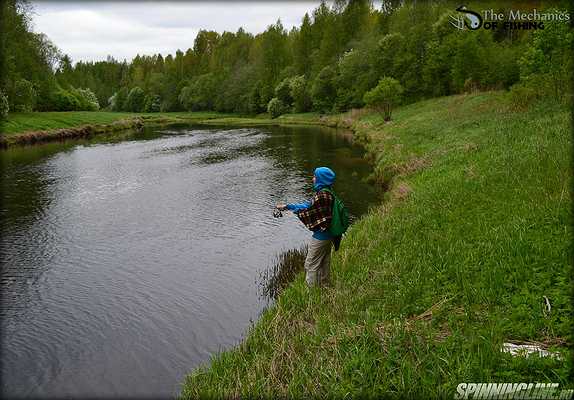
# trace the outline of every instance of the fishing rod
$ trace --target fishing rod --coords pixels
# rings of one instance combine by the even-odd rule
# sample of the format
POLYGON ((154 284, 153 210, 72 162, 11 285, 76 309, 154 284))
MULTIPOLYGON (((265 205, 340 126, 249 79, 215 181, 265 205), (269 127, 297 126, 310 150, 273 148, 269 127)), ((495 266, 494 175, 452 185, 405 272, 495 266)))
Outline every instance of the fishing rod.
MULTIPOLYGON (((250 204, 254 205, 267 207, 269 205, 267 204, 263 204, 263 203, 245 200, 240 200, 239 203, 250 204)), ((275 206, 274 205, 273 216, 275 218, 279 218, 283 216, 282 210, 279 209, 275 206)))

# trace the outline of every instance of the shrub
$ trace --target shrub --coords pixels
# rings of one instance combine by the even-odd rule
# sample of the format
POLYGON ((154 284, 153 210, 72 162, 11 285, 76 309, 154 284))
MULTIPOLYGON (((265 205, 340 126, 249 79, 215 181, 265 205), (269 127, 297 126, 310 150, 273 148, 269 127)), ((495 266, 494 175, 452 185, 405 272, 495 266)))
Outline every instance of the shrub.
POLYGON ((0 91, 0 120, 6 119, 9 111, 9 103, 7 98, 1 90, 0 91))
POLYGON ((516 108, 521 109, 525 109, 536 100, 538 96, 535 90, 523 84, 516 84, 511 87, 509 93, 509 97, 511 102, 516 108))
POLYGON ((537 30, 532 33, 532 39, 519 61, 520 69, 520 78, 521 82, 528 80, 538 80, 538 83, 543 84, 549 89, 542 94, 547 97, 552 97, 557 100, 563 100, 568 97, 570 90, 570 83, 572 79, 572 70, 574 66, 574 58, 571 51, 574 40, 574 35, 568 25, 569 24, 553 21, 547 21, 543 30, 537 30))
POLYGON ((142 112, 144 108, 145 94, 142 88, 136 86, 136 87, 132 88, 129 93, 126 100, 126 107, 127 111, 136 112, 142 112))
POLYGON ((291 82, 291 78, 284 78, 275 88, 275 97, 281 101, 284 105, 288 106, 292 105, 293 101, 291 94, 291 90, 290 86, 291 82))
POLYGON ((148 113, 152 113, 159 112, 161 107, 161 100, 159 95, 155 95, 151 94, 146 96, 144 104, 144 112, 148 113))
POLYGON ((58 89, 53 96, 53 106, 56 111, 75 111, 80 109, 81 107, 80 103, 76 96, 75 96, 68 91, 63 89, 58 89))
POLYGON ((287 107, 285 105, 282 101, 275 97, 270 100, 268 104, 267 109, 268 113, 270 114, 272 118, 276 118, 279 116, 283 114, 287 111, 287 107))
POLYGON ((78 110, 85 111, 95 111, 99 110, 100 106, 96 96, 90 89, 76 89, 72 88, 69 92, 78 100, 79 106, 78 110))
POLYGON ((125 111, 126 107, 128 92, 127 88, 123 87, 125 88, 122 88, 113 95, 110 99, 110 109, 113 111, 125 111))
POLYGON ((364 100, 367 105, 383 112, 385 121, 389 121, 391 117, 392 108, 400 103, 404 89, 396 79, 388 77, 385 77, 381 79, 376 87, 364 94, 364 100))

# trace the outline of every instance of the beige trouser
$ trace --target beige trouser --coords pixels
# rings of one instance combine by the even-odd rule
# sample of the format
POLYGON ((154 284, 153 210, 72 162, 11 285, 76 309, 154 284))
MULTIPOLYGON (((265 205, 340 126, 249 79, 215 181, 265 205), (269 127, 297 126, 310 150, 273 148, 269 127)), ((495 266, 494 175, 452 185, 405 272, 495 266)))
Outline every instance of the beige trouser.
POLYGON ((332 240, 319 240, 311 237, 311 242, 309 243, 307 256, 305 261, 306 281, 309 286, 325 285, 329 283, 330 269, 330 260, 332 240))

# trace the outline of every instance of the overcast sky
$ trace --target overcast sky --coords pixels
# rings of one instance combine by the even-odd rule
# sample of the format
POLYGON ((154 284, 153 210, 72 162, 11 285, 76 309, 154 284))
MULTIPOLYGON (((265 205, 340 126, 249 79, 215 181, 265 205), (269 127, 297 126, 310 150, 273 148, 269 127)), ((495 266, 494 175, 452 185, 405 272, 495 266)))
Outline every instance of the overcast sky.
POLYGON ((33 22, 35 31, 47 34, 63 53, 68 54, 74 62, 104 60, 108 54, 119 60, 130 59, 137 54, 174 54, 177 49, 184 51, 193 46, 194 38, 200 29, 214 30, 220 33, 227 30, 235 33, 240 26, 252 33, 260 33, 280 18, 285 28, 289 29, 300 24, 305 12, 311 12, 321 2, 319 1, 231 2, 171 2, 129 1, 123 2, 103 1, 33 1, 35 12, 33 22))

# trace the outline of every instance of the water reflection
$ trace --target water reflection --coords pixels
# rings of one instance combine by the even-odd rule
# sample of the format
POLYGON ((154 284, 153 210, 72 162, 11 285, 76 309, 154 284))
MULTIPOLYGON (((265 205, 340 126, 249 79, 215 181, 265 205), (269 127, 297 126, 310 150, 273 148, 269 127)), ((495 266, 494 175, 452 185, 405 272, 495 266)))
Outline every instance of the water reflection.
POLYGON ((10 149, 0 152, 2 170, 1 239, 2 390, 6 396, 89 397, 165 397, 175 395, 186 373, 216 352, 237 344, 250 324, 267 304, 260 296, 256 282, 259 272, 283 251, 302 247, 311 235, 292 214, 278 220, 272 217, 273 206, 280 201, 299 201, 312 196, 311 174, 316 165, 331 165, 338 175, 336 189, 354 216, 362 214, 377 199, 373 188, 361 181, 370 172, 359 148, 349 146, 342 137, 318 128, 266 127, 233 129, 213 127, 189 126, 165 129, 151 129, 114 136, 10 149))

